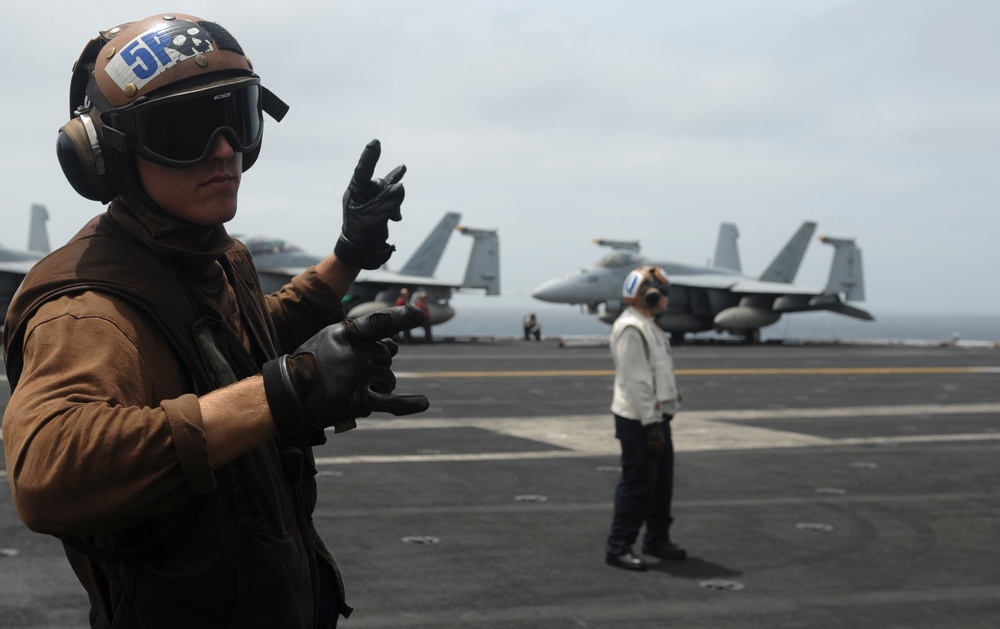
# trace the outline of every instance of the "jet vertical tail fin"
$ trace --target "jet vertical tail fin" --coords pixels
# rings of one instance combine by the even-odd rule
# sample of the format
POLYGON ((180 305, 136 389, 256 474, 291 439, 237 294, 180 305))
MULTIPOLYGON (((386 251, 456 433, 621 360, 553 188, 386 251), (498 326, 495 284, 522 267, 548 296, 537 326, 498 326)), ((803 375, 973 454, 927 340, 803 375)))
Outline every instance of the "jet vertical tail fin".
POLYGON ((821 236, 819 241, 832 245, 835 249, 834 256, 827 285, 823 294, 844 294, 847 301, 863 301, 865 297, 861 249, 856 246, 854 239, 844 239, 821 236))
POLYGON ((486 295, 500 295, 499 241, 496 230, 475 229, 464 227, 457 227, 458 231, 474 238, 473 248, 470 254, 465 277, 462 284, 462 288, 486 288, 486 295))
POLYGON ((460 213, 448 212, 443 217, 408 260, 400 271, 401 274, 427 277, 433 276, 439 263, 452 232, 457 226, 461 217, 460 213))
POLYGON ((816 228, 816 222, 805 221, 799 228, 760 277, 759 280, 786 283, 791 283, 798 271, 811 238, 816 228))
POLYGON ((722 223, 720 227, 714 256, 712 261, 713 266, 727 269, 737 272, 741 272, 741 267, 737 243, 737 239, 739 235, 738 230, 736 225, 732 223, 722 223))
POLYGON ((47 232, 46 223, 49 217, 46 206, 38 204, 32 204, 31 209, 31 219, 28 240, 28 250, 41 253, 47 253, 51 252, 51 248, 47 232))

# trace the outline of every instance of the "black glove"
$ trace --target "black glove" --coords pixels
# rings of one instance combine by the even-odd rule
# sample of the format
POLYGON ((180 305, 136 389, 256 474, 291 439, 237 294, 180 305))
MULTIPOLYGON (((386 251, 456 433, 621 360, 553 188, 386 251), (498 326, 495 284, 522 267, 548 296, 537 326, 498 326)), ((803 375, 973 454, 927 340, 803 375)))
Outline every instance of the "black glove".
POLYGON ((391 395, 397 381, 390 368, 391 359, 399 349, 388 337, 421 324, 424 314, 412 304, 378 311, 355 320, 347 320, 327 327, 303 344, 292 355, 285 355, 263 364, 265 394, 281 438, 288 445, 318 445, 325 442, 324 428, 332 426, 339 433, 356 427, 355 418, 366 417, 376 411, 405 415, 426 411, 430 403, 424 395, 391 395))
POLYGON ((388 235, 387 221, 401 221, 400 209, 405 193, 403 184, 399 183, 406 171, 405 165, 398 166, 383 179, 372 179, 381 150, 377 139, 369 143, 363 151, 349 185, 343 196, 343 220, 342 231, 334 250, 337 257, 352 266, 370 270, 379 268, 388 261, 395 247, 387 243, 388 235))
POLYGON ((646 440, 649 452, 658 453, 662 452, 665 446, 666 440, 661 423, 658 422, 644 427, 646 432, 646 440))

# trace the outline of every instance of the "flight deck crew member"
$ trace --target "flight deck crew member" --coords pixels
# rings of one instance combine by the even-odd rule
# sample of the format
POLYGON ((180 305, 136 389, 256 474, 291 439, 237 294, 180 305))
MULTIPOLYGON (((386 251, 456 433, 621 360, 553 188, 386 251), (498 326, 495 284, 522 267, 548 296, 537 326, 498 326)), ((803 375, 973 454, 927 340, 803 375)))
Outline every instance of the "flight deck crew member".
POLYGON ((655 315, 666 310, 669 283, 662 269, 645 265, 630 272, 623 285, 623 300, 629 306, 614 322, 610 338, 610 347, 615 369, 611 410, 614 416, 616 438, 620 441, 622 474, 616 487, 611 531, 606 542, 606 564, 628 570, 643 571, 648 567, 645 561, 634 554, 633 548, 644 524, 642 553, 663 559, 685 559, 686 552, 670 540, 674 453, 669 422, 679 409, 681 397, 675 378, 673 361, 668 338, 655 321, 655 315))
POLYGON ((424 333, 424 343, 431 343, 433 339, 431 329, 432 325, 430 308, 428 302, 428 294, 424 291, 419 291, 414 304, 424 314, 424 318, 422 326, 424 333))
POLYGON ((310 519, 317 497, 312 446, 326 442, 326 427, 341 433, 376 410, 406 415, 427 409, 426 397, 394 395, 395 378, 390 368, 396 346, 385 339, 423 318, 413 306, 385 310, 346 322, 341 300, 361 269, 379 269, 395 249, 388 242, 388 220, 400 221, 402 165, 382 179, 372 179, 381 148, 376 140, 366 146, 343 199, 343 222, 335 252, 272 295, 262 295, 249 250, 227 234, 224 224, 235 216, 240 178, 259 156, 264 112, 280 121, 288 107, 263 86, 235 38, 219 25, 187 14, 159 15, 106 30, 88 43, 74 68, 70 89, 71 118, 58 135, 57 153, 66 178, 84 198, 111 204, 65 245, 34 265, 9 309, 4 332, 4 357, 12 394, 3 419, 3 437, 12 495, 20 517, 30 529, 60 537, 74 572, 89 595, 91 627, 152 627, 329 628, 351 612, 336 563, 310 519))
MULTIPOLYGON (((404 306, 408 304, 410 299, 409 289, 402 287, 399 292, 394 306, 404 306)), ((396 338, 397 342, 401 342, 409 344, 413 342, 411 330, 407 328, 403 330, 401 334, 396 338)))
POLYGON ((541 329, 536 313, 532 312, 523 319, 524 339, 529 341, 532 336, 536 341, 540 341, 541 329))

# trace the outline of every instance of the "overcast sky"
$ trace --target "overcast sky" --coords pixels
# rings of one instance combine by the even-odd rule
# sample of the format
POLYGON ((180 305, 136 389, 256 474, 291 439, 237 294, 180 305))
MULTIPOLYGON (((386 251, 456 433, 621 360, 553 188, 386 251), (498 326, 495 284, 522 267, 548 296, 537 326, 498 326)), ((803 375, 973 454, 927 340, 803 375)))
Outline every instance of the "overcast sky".
MULTIPOLYGON (((603 253, 593 238, 640 239, 645 254, 688 263, 708 263, 720 221, 738 223, 743 271, 758 275, 803 220, 815 220, 822 235, 855 238, 864 251, 867 307, 873 312, 1000 313, 1000 217, 1000 4, 994 0, 616 0, 368 0, 303 2, 286 0, 267 9, 229 2, 185 2, 171 8, 222 23, 244 46, 263 82, 292 107, 282 124, 268 119, 262 157, 243 179, 238 216, 229 227, 233 234, 280 236, 320 255, 332 249, 341 222, 340 197, 364 144, 376 137, 384 144, 379 174, 406 163, 404 221, 390 227, 398 251, 389 267, 398 268, 445 211, 460 211, 465 226, 500 229, 503 294, 528 304, 530 291, 546 279, 590 264, 603 253)), ((102 207, 75 194, 60 172, 54 150, 57 129, 68 119, 68 88, 72 63, 98 30, 161 11, 160 2, 61 4, 57 12, 44 2, 15 2, 5 10, 6 33, 0 42, 3 136, 0 175, 5 220, 0 244, 24 248, 32 202, 48 206, 53 244, 62 243, 102 207)), ((832 247, 813 241, 796 283, 823 286, 832 256, 832 247)), ((455 234, 437 277, 460 280, 471 239, 455 234)))

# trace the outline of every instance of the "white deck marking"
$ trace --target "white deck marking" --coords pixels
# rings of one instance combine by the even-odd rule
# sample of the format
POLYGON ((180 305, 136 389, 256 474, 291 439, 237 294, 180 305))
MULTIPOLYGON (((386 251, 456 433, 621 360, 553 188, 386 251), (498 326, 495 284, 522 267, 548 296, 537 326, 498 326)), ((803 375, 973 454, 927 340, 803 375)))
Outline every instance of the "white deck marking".
MULTIPOLYGON (((899 444, 910 443, 988 441, 1000 440, 1000 403, 979 404, 871 406, 760 410, 722 410, 682 412, 672 422, 673 441, 677 452, 899 444), (798 419, 964 415, 969 414, 996 414, 998 422, 998 432, 831 438, 746 425, 740 425, 740 421, 767 419, 798 419)), ((360 463, 478 461, 515 460, 601 456, 617 456, 620 452, 609 414, 535 417, 434 419, 409 418, 359 422, 359 431, 436 429, 447 428, 473 428, 550 445, 557 449, 525 452, 452 453, 428 454, 339 456, 317 458, 317 464, 326 465, 360 463)))

